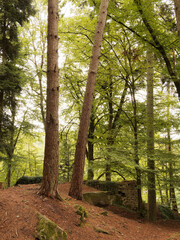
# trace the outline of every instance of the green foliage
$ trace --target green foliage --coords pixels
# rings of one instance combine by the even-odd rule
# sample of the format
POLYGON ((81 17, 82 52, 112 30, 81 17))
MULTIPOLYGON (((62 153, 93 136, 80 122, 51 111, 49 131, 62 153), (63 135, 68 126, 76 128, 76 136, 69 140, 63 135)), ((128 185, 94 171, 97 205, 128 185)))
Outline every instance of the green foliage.
POLYGON ((160 205, 159 204, 158 208, 161 214, 162 218, 166 220, 173 219, 178 219, 178 218, 171 209, 166 206, 160 205))
MULTIPOLYGON (((156 162, 156 175, 159 180, 163 195, 165 195, 166 187, 170 182, 168 174, 169 169, 168 165, 173 158, 173 165, 174 185, 177 189, 178 158, 179 159, 178 151, 167 154, 166 147, 168 143, 167 137, 167 129, 177 134, 179 124, 178 101, 174 96, 174 89, 167 98, 166 84, 163 85, 164 81, 169 81, 169 76, 166 66, 153 38, 145 25, 134 1, 121 1, 121 3, 110 2, 109 13, 104 35, 104 40, 102 46, 102 51, 97 79, 96 90, 94 98, 93 111, 94 125, 95 127, 93 135, 87 140, 93 144, 94 152, 94 158, 91 167, 94 173, 95 178, 102 177, 104 180, 106 164, 110 163, 112 172, 112 179, 120 181, 123 179, 136 179, 136 169, 141 170, 142 186, 145 192, 147 186, 146 139, 146 105, 145 94, 147 67, 146 55, 147 47, 150 47, 155 56, 154 77, 154 85, 155 91, 154 104, 155 154, 154 158, 156 162), (119 107, 125 84, 127 82, 128 88, 123 107, 115 129, 110 130, 110 126, 113 126, 119 107), (138 141, 138 164, 135 157, 135 145, 138 141), (169 117, 167 119, 167 109, 169 105, 171 109, 169 117), (109 138, 112 138, 113 144, 110 144, 109 138), (137 129, 135 131, 135 121, 137 125, 137 129), (110 113, 110 104, 112 109, 110 113), (137 139, 134 138, 137 133, 137 139)), ((78 118, 80 114, 82 101, 90 56, 95 24, 99 3, 99 1, 89 1, 81 4, 77 2, 74 12, 76 16, 66 17, 61 19, 59 29, 64 54, 66 55, 64 67, 61 68, 62 83, 61 86, 63 93, 62 100, 66 101, 67 105, 63 112, 65 121, 69 123, 75 122, 78 123, 78 118)), ((160 1, 142 1, 143 13, 163 47, 169 59, 171 66, 173 66, 173 58, 172 45, 175 49, 178 63, 179 49, 177 36, 174 32, 174 25, 175 21, 171 6, 160 1)), ((85 178, 89 167, 86 160, 85 173, 85 178)), ((174 150, 175 144, 171 141, 174 150)), ((177 67, 177 74, 179 74, 178 65, 177 67)), ((72 123, 73 132, 75 126, 72 123)))

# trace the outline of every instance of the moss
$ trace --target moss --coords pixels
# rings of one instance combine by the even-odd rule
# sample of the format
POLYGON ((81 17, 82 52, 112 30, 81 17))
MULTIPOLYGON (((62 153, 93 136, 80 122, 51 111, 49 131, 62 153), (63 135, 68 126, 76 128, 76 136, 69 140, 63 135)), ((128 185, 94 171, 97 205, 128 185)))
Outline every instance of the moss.
POLYGON ((77 208, 76 212, 79 216, 80 214, 80 225, 83 223, 85 223, 87 216, 88 218, 87 213, 84 207, 80 205, 76 205, 75 208, 76 210, 77 208))
POLYGON ((37 235, 40 240, 65 240, 67 239, 67 235, 65 231, 64 231, 56 224, 44 216, 40 214, 38 214, 38 219, 39 221, 37 229, 37 235))
MULTIPOLYGON (((101 207, 112 205, 114 201, 116 201, 117 196, 110 194, 112 193, 106 192, 88 192, 83 194, 83 199, 87 202, 93 205, 101 207)), ((119 202, 121 200, 118 200, 118 204, 119 202)))

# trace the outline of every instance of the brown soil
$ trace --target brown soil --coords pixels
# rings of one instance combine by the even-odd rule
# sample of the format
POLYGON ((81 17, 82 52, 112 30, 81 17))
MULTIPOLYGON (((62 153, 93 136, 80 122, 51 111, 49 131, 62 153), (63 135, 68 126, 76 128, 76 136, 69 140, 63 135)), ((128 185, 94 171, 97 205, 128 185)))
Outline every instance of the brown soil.
MULTIPOLYGON (((126 211, 122 209, 113 208, 104 210, 104 209, 90 205, 84 202, 75 200, 69 197, 68 194, 69 184, 59 184, 59 192, 65 201, 61 202, 57 200, 50 199, 37 195, 37 191, 40 185, 22 185, 4 190, 0 190, 0 240, 10 240, 14 239, 23 240, 36 240, 36 232, 37 220, 36 213, 37 211, 46 216, 57 224, 68 233, 68 240, 116 240, 120 239, 125 240, 180 240, 180 222, 175 220, 165 221, 160 218, 155 225, 143 219, 139 219, 137 215, 126 211), (79 205, 84 206, 88 214, 88 217, 86 223, 80 226, 80 216, 76 214, 75 205, 79 205), (107 231, 107 233, 100 233, 95 230, 99 228, 107 231), (107 216, 101 215, 105 211, 109 212, 107 216)), ((84 186, 83 192, 95 191, 91 187, 84 186)))

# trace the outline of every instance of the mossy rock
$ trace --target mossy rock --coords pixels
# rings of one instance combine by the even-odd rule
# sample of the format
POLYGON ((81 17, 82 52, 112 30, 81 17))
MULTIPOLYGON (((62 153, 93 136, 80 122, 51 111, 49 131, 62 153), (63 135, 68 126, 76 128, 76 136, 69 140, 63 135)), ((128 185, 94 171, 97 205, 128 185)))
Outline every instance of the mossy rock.
POLYGON ((111 193, 103 191, 104 192, 92 192, 84 193, 83 196, 83 200, 84 200, 89 203, 96 206, 103 207, 111 205, 116 205, 120 204, 121 201, 120 196, 116 195, 112 195, 111 193))
POLYGON ((38 214, 38 221, 39 219, 37 230, 37 238, 40 240, 66 240, 67 238, 67 233, 56 224, 50 220, 46 217, 40 214, 38 214))
POLYGON ((109 232, 107 230, 95 227, 94 226, 94 230, 99 233, 108 234, 109 236, 109 232))
POLYGON ((23 176, 19 178, 15 184, 16 187, 18 184, 26 184, 24 185, 29 184, 35 184, 43 182, 42 181, 42 176, 23 176))

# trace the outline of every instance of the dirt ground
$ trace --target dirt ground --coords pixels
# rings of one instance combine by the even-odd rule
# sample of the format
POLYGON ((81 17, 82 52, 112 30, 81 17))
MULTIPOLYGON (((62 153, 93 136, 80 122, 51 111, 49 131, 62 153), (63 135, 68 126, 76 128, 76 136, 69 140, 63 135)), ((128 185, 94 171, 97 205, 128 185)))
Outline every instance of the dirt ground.
MULTIPOLYGON (((119 208, 104 209, 90 205, 84 202, 75 200, 68 196, 69 184, 59 184, 59 192, 65 201, 61 202, 56 200, 45 198, 37 195, 37 190, 39 189, 39 185, 22 185, 4 190, 0 190, 0 240, 11 240, 15 239, 22 240, 36 240, 37 211, 46 216, 53 221, 58 224, 61 228, 65 230, 68 235, 68 240, 138 240, 180 240, 180 221, 174 220, 166 221, 159 219, 156 224, 149 223, 147 220, 138 218, 136 214, 131 213, 119 208), (84 206, 88 214, 87 222, 80 226, 80 216, 77 215, 75 207, 77 205, 84 206), (97 228, 103 230, 107 233, 101 233, 97 232, 97 228), (102 215, 103 211, 107 211, 107 216, 102 215)), ((94 189, 84 185, 83 192, 87 192, 94 191, 94 189)))

